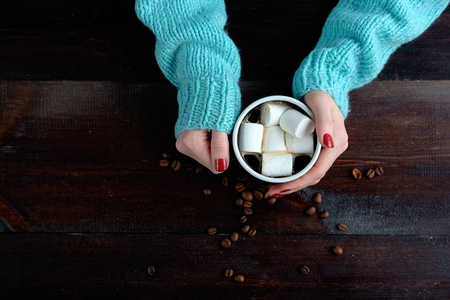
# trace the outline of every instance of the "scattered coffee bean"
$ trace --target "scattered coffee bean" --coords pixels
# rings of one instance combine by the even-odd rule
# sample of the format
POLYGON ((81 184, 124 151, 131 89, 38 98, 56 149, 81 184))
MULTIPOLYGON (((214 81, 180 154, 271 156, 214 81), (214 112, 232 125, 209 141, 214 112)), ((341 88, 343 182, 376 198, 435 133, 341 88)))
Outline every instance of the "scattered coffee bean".
POLYGON ((159 163, 160 166, 163 167, 168 167, 169 165, 169 161, 166 159, 161 159, 159 163))
POLYGON ((162 158, 168 159, 172 157, 172 155, 171 154, 167 152, 163 152, 162 156, 164 157, 162 158))
POLYGON ((367 177, 369 178, 373 178, 375 175, 375 171, 373 169, 369 169, 366 174, 367 177))
POLYGON ((154 275, 155 273, 155 268, 152 264, 150 267, 149 265, 147 270, 149 275, 154 275))
POLYGON ((339 223, 338 226, 337 226, 340 231, 347 231, 348 229, 347 225, 339 223))
POLYGON ((300 268, 300 272, 305 275, 308 275, 310 272, 310 268, 307 266, 301 266, 300 268))
POLYGON ((320 214, 320 218, 325 219, 327 219, 329 216, 329 212, 328 211, 324 211, 320 214))
POLYGON ((233 243, 229 240, 231 239, 226 238, 224 239, 223 239, 221 243, 222 247, 226 248, 230 248, 232 244, 233 243))
POLYGON ((195 170, 196 174, 197 174, 201 173, 204 169, 202 166, 197 166, 195 170))
POLYGON ((237 198, 239 199, 236 199, 236 205, 238 206, 242 206, 244 202, 245 201, 241 198, 237 198))
POLYGON ((254 192, 253 190, 253 195, 255 199, 260 200, 262 200, 264 198, 264 194, 260 191, 259 190, 255 190, 254 192))
POLYGON ((215 227, 210 227, 208 230, 208 234, 211 235, 212 235, 216 234, 217 230, 215 227))
POLYGON ((354 178, 356 179, 360 179, 362 178, 362 174, 360 170, 355 168, 356 169, 353 169, 352 173, 354 178))
POLYGON ((231 234, 230 237, 231 241, 233 242, 237 242, 237 241, 239 238, 239 234, 236 232, 235 232, 231 234))
POLYGON ((242 232, 245 233, 246 233, 250 230, 250 226, 248 225, 244 225, 242 228, 242 232))
POLYGON ((247 216, 243 215, 245 216, 241 216, 239 220, 241 222, 239 223, 243 223, 247 222, 247 216))
POLYGON ((333 251, 336 255, 341 256, 339 255, 343 255, 343 249, 341 247, 337 246, 335 246, 334 248, 333 246, 333 251))
POLYGON ((251 228, 250 230, 249 228, 248 235, 251 236, 255 236, 257 231, 256 228, 251 228))
POLYGON ((236 283, 237 282, 243 283, 245 280, 245 279, 243 275, 236 275, 234 279, 235 279, 236 283))
POLYGON ((253 199, 253 195, 251 191, 247 190, 243 191, 241 195, 244 200, 247 201, 252 201, 253 199))
POLYGON ((249 214, 250 216, 253 212, 251 208, 245 208, 244 210, 244 214, 248 216, 249 214))
POLYGON ((212 191, 210 190, 212 189, 206 188, 204 190, 203 188, 203 192, 205 196, 207 196, 211 195, 212 191))
POLYGON ((229 182, 227 177, 223 177, 221 181, 222 185, 226 187, 228 186, 229 182))
POLYGON ((229 268, 225 270, 225 277, 230 278, 233 276, 233 270, 229 268))
POLYGON ((181 164, 178 160, 174 160, 172 163, 171 168, 172 166, 173 171, 177 171, 181 169, 181 164))
POLYGON ((267 199, 267 202, 272 205, 276 203, 277 198, 273 197, 271 197, 267 199))
POLYGON ((315 214, 316 210, 317 209, 313 206, 309 206, 311 207, 307 208, 306 213, 307 215, 311 216, 315 214))
POLYGON ((375 171, 376 175, 380 176, 384 174, 384 169, 382 167, 379 167, 375 168, 375 171))
POLYGON ((321 204, 322 202, 322 194, 318 192, 314 194, 313 199, 316 204, 321 204))
POLYGON ((246 182, 248 179, 248 175, 245 173, 240 173, 237 178, 238 180, 238 181, 242 182, 246 182))
POLYGON ((187 172, 188 170, 189 172, 193 170, 194 170, 194 166, 192 164, 188 163, 186 165, 187 172))
POLYGON ((259 191, 263 193, 263 194, 267 192, 267 190, 268 190, 266 185, 260 185, 258 188, 259 191))
POLYGON ((235 190, 238 192, 243 192, 245 189, 245 185, 242 183, 238 183, 237 185, 236 183, 235 190))
POLYGON ((253 207, 252 206, 252 202, 248 201, 245 201, 243 204, 244 207, 247 208, 253 207))

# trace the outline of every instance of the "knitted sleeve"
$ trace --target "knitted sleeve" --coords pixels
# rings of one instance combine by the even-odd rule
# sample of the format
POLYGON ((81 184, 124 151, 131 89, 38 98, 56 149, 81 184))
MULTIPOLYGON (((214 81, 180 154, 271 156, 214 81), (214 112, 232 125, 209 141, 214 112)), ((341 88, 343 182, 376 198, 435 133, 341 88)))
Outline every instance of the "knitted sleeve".
POLYGON ((314 90, 322 90, 331 95, 346 118, 349 111, 348 93, 354 89, 360 87, 376 78, 390 56, 399 46, 412 40, 425 31, 442 12, 448 4, 449 0, 341 0, 330 14, 325 24, 320 38, 315 48, 304 60, 295 74, 293 82, 293 95, 298 99, 308 92, 314 90))
POLYGON ((225 131, 229 134, 240 111, 241 99, 240 90, 238 84, 241 68, 238 50, 224 29, 227 19, 224 0, 136 0, 135 8, 138 18, 156 35, 155 56, 159 67, 168 80, 178 88, 178 117, 175 127, 175 134, 177 138, 183 131, 193 129, 211 129, 225 131))

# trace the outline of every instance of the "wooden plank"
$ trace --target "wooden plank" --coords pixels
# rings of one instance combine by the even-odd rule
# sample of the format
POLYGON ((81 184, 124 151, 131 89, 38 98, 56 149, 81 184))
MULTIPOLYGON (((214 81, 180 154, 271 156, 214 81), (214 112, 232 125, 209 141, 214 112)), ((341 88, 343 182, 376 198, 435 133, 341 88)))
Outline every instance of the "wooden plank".
MULTIPOLYGON (((37 1, 29 0, 3 0, 0 15, 0 79, 9 80, 165 80, 154 59, 154 35, 139 22, 134 11, 134 1, 122 0, 107 1, 69 0, 63 2, 54 0, 37 1)), ((239 48, 242 56, 242 80, 292 81, 293 74, 303 59, 313 48, 317 42, 326 18, 338 1, 322 0, 296 1, 243 1, 226 1, 229 16, 227 30, 239 48)), ((418 39, 401 47, 391 58, 380 76, 381 80, 450 80, 450 51, 450 40, 447 34, 450 30, 450 8, 447 8, 441 17, 418 39)))
MULTIPOLYGON (((174 148, 173 127, 176 117, 176 90, 168 84, 163 85, 105 82, 16 82, 0 82, 2 94, 0 111, 6 106, 15 118, 0 122, 3 134, 0 138, 0 197, 21 219, 14 218, 12 213, 0 216, 16 231, 75 232, 204 233, 207 228, 214 225, 227 232, 239 230, 242 210, 233 203, 239 195, 233 188, 242 170, 234 159, 226 175, 230 181, 230 187, 221 186, 222 176, 213 176, 206 171, 199 173, 186 169, 188 164, 197 165, 191 160, 178 154, 174 148), (184 165, 177 173, 158 165, 164 151, 168 151, 184 165), (203 195, 203 188, 212 188, 212 196, 203 195)), ((450 142, 449 117, 450 81, 419 81, 415 82, 376 82, 352 93, 352 112, 346 123, 351 145, 318 185, 286 197, 272 207, 264 202, 254 204, 254 213, 249 219, 261 232, 291 234, 340 233, 336 228, 337 223, 345 222, 354 234, 448 235, 450 206, 448 194, 450 142), (318 191, 324 194, 324 202, 317 208, 330 211, 330 218, 325 220, 306 216, 303 211, 311 204, 312 195, 318 191), (349 174, 355 166, 363 171, 379 165, 385 168, 385 175, 370 180, 366 178, 356 181, 349 174)), ((289 86, 256 82, 242 84, 244 106, 260 97, 272 94, 289 94, 289 86)))
POLYGON ((448 258, 449 237, 373 236, 351 236, 269 235, 243 236, 229 249, 222 249, 219 244, 224 235, 144 234, 91 234, 87 235, 55 234, 1 234, 0 241, 3 246, 0 250, 0 296, 4 299, 45 295, 52 298, 61 297, 65 299, 121 297, 189 299, 233 298, 282 299, 328 299, 338 297, 349 299, 423 299, 446 299, 450 294, 450 282, 448 258), (243 284, 224 276, 225 268, 232 268, 236 274, 242 274, 247 279, 243 284), (344 249, 343 256, 337 256, 330 251, 336 244, 344 249), (299 267, 306 265, 312 270, 307 276, 299 272, 299 267), (148 265, 155 265, 155 275, 150 276, 147 272, 148 265))

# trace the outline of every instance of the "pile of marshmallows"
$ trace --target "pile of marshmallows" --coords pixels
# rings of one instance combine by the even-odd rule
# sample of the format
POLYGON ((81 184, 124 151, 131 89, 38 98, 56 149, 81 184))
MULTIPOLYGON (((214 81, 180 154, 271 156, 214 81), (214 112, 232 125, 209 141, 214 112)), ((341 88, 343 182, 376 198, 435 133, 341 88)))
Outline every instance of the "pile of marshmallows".
POLYGON ((274 101, 264 103, 260 105, 260 115, 259 122, 255 123, 250 123, 244 119, 240 126, 239 133, 239 148, 241 155, 252 154, 257 156, 261 161, 261 174, 270 177, 292 176, 295 157, 300 156, 312 156, 314 152, 314 138, 313 133, 315 129, 315 123, 308 117, 284 102, 278 102, 274 101))

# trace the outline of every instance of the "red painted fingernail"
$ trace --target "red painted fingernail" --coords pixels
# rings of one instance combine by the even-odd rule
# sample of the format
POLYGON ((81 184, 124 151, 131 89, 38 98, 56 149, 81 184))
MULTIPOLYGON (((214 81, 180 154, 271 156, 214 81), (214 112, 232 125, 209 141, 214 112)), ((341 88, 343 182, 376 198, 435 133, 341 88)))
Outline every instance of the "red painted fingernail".
POLYGON ((276 193, 270 196, 272 197, 279 198, 284 196, 286 195, 282 195, 280 194, 276 193))
POLYGON ((324 133, 323 140, 324 144, 329 148, 334 148, 334 143, 332 138, 330 134, 326 133, 325 135, 324 133))
POLYGON ((226 170, 227 166, 227 161, 224 159, 216 159, 215 162, 215 170, 218 172, 224 172, 226 170))
POLYGON ((288 189, 280 191, 280 193, 284 194, 291 191, 291 189, 288 189))

